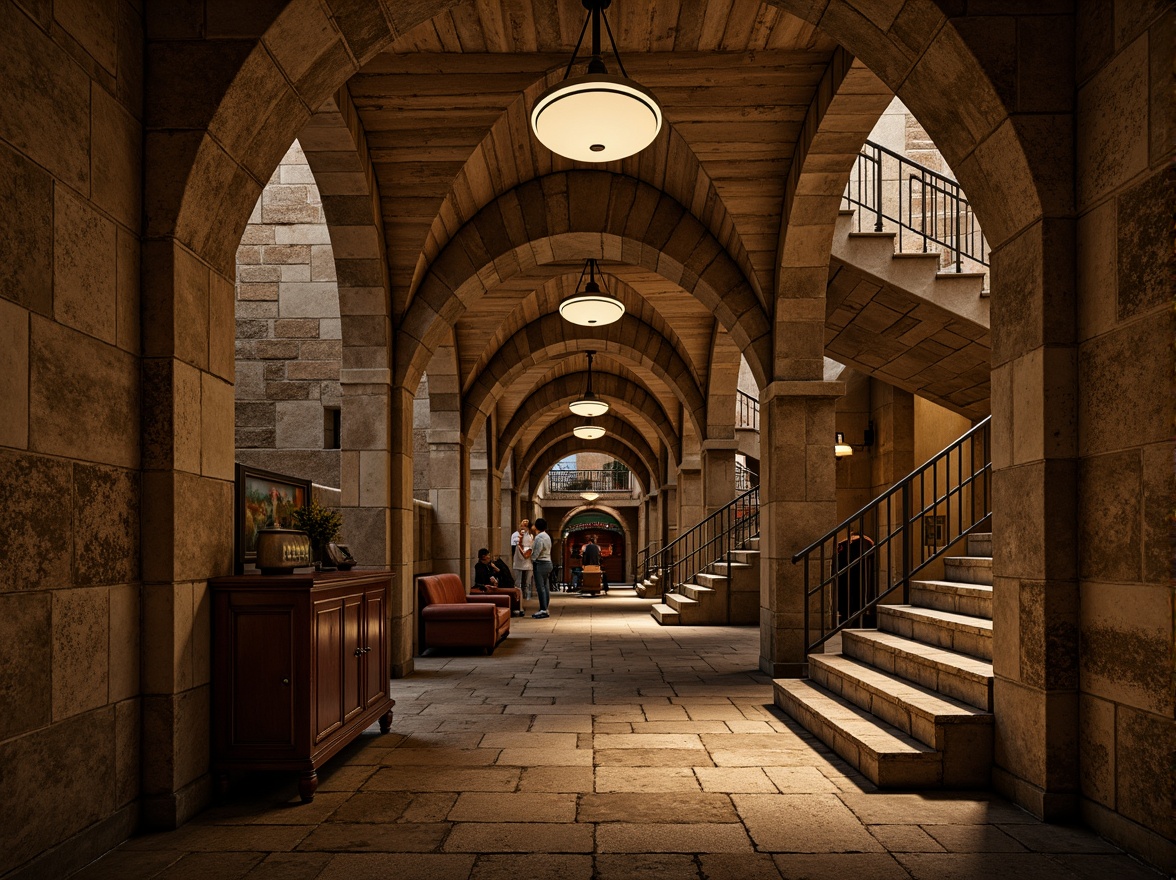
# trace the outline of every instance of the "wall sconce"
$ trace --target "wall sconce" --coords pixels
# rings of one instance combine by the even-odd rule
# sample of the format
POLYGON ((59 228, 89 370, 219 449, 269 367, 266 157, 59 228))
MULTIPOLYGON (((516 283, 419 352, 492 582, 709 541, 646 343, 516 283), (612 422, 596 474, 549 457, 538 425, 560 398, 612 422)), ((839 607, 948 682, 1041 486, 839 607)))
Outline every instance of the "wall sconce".
MULTIPOLYGON (((854 452, 854 446, 846 442, 842 431, 835 434, 835 443, 834 454, 837 459, 852 456, 854 452)), ((867 449, 873 446, 874 439, 874 428, 872 420, 871 420, 864 432, 861 447, 867 449)))

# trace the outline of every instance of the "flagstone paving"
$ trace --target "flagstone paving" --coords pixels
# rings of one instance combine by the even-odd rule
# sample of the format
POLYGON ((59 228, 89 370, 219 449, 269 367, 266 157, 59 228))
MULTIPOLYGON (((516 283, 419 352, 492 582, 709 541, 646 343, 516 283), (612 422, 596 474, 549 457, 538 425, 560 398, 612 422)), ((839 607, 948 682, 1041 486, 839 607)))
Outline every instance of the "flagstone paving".
POLYGON ((325 767, 316 801, 302 806, 289 779, 263 775, 238 780, 230 796, 175 832, 137 836, 75 876, 79 880, 215 878, 219 880, 425 880, 779 880, 859 877, 882 880, 967 880, 971 878, 1157 878, 1154 873, 1087 830, 1043 824, 995 795, 983 792, 883 793, 773 706, 771 681, 757 670, 759 632, 753 627, 659 627, 633 593, 614 589, 611 596, 586 599, 556 594, 549 620, 519 619, 495 654, 419 657, 414 676, 391 682, 396 704, 392 733, 381 736, 375 727, 325 767))

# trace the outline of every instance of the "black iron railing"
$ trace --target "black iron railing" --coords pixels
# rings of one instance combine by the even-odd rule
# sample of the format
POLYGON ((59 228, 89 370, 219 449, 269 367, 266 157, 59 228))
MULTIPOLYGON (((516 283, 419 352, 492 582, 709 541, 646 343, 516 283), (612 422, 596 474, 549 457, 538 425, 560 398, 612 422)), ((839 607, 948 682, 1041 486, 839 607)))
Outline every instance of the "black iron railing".
POLYGON ((991 515, 991 471, 990 418, 986 418, 941 452, 835 528, 792 557, 793 564, 802 563, 805 588, 804 624, 807 649, 810 653, 843 628, 873 625, 877 605, 900 589, 903 603, 908 602, 910 582, 918 573, 960 539, 987 523, 991 515))
POLYGON ((736 460, 735 467, 735 477, 736 491, 741 493, 746 491, 758 484, 758 475, 745 465, 736 460))
POLYGON ((866 141, 859 155, 844 194, 845 203, 861 208, 857 213, 858 231, 862 230, 863 216, 874 215, 873 231, 883 232, 887 221, 897 226, 898 251, 903 252, 904 237, 914 236, 924 252, 941 247, 945 262, 962 272, 964 259, 988 267, 988 246, 971 206, 956 181, 871 141, 866 141))
POLYGON ((757 431, 760 429, 760 404, 758 398, 741 390, 737 390, 737 428, 750 428, 757 431))
POLYGON ((748 540, 759 535, 759 487, 755 486, 739 496, 646 559, 643 579, 649 579, 655 573, 661 572, 660 583, 663 595, 673 591, 677 585, 685 583, 712 564, 721 560, 731 561, 731 551, 742 548, 748 540))
POLYGON ((586 491, 601 492, 630 492, 632 488, 631 471, 607 468, 587 470, 551 470, 548 475, 548 493, 574 493, 586 491))

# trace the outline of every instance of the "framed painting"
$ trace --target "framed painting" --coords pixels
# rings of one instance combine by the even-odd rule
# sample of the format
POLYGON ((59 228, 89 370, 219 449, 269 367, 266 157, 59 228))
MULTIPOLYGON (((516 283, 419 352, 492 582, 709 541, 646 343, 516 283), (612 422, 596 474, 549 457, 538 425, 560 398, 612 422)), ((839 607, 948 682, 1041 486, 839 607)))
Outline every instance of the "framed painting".
POLYGON ((236 467, 235 498, 235 569, 238 574, 244 573, 245 565, 255 562, 257 534, 263 528, 295 528, 294 511, 309 504, 311 497, 311 482, 238 463, 236 467))

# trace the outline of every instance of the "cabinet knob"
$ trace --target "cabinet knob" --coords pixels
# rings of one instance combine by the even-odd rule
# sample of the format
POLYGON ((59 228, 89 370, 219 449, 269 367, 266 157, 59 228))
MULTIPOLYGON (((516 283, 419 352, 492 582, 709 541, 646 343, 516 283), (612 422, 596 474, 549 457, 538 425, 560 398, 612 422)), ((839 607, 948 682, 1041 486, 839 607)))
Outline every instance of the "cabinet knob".
POLYGON ((364 648, 364 653, 368 653, 372 650, 371 646, 368 646, 364 648))
POLYGON ((281 683, 286 686, 289 686, 290 682, 289 678, 283 678, 281 683))
POLYGON ((357 647, 354 652, 354 656, 358 657, 362 655, 364 653, 364 649, 360 648, 357 647))

